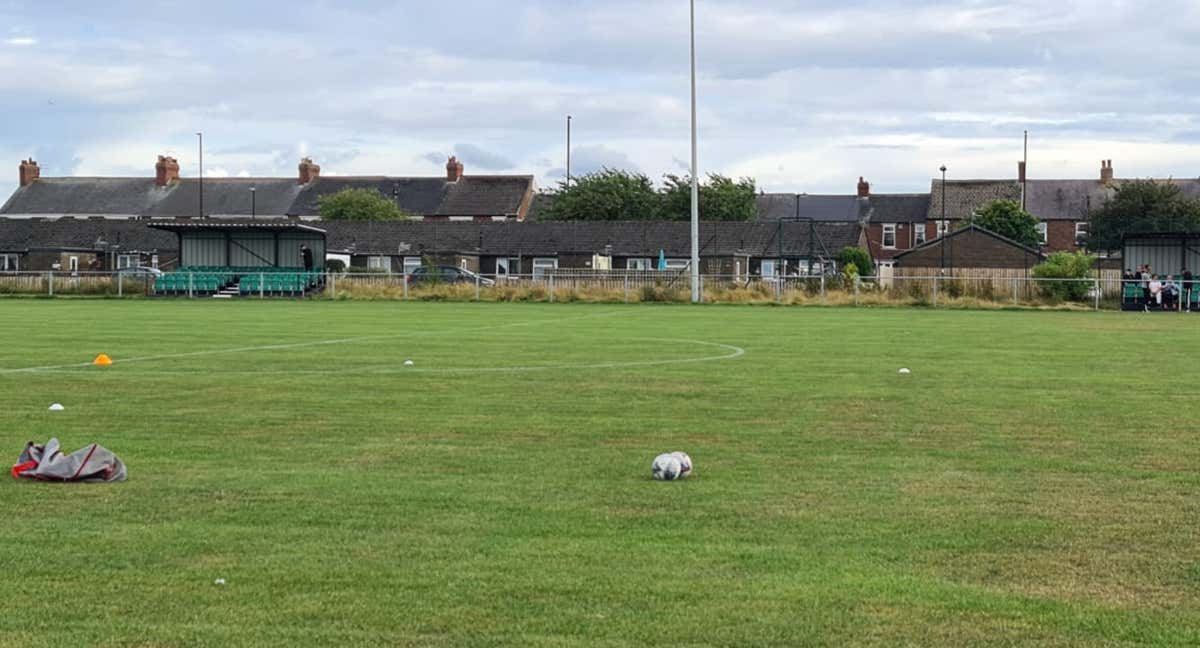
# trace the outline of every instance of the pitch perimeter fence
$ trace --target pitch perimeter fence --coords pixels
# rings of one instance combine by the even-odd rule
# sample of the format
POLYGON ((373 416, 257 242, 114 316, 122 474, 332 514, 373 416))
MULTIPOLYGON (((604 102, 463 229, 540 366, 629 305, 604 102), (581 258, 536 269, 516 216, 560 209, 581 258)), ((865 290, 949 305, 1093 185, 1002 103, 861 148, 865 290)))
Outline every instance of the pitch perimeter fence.
MULTIPOLYGON (((100 272, 0 272, 0 296, 144 298, 210 298, 222 295, 244 298, 396 299, 400 300, 594 302, 690 302, 690 275, 687 270, 563 270, 531 274, 468 275, 461 281, 412 282, 400 273, 325 273, 314 285, 274 290, 266 280, 272 273, 251 273, 240 276, 257 279, 253 291, 238 290, 238 279, 211 291, 200 279, 201 273, 168 291, 156 290, 155 278, 100 272)), ((963 274, 952 276, 849 277, 842 275, 768 277, 740 275, 701 275, 701 296, 705 303, 765 303, 807 305, 967 307, 1072 307, 1099 310, 1132 309, 1166 310, 1159 299, 1144 300, 1141 282, 1130 282, 1110 273, 1087 279, 1044 279, 997 273, 963 274)), ((1200 312, 1200 281, 1194 286, 1178 285, 1177 312, 1200 312)))

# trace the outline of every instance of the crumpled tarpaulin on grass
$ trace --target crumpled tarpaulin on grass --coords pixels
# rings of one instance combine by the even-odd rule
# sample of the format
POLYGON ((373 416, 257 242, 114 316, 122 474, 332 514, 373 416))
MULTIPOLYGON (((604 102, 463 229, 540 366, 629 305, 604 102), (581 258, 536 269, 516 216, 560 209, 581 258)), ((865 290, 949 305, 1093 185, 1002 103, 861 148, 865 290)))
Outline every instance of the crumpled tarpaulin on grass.
POLYGON ((44 447, 29 442, 10 472, 14 478, 46 481, 77 482, 117 482, 126 480, 127 472, 124 463, 112 452, 94 443, 68 455, 62 453, 58 439, 50 439, 44 447))

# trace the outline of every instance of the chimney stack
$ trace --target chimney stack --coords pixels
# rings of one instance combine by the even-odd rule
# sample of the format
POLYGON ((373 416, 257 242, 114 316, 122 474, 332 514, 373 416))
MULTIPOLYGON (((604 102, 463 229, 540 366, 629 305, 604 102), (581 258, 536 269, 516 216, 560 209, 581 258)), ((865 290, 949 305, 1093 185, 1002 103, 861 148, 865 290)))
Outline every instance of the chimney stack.
POLYGON ((860 176, 857 187, 857 196, 860 198, 868 198, 870 195, 870 184, 864 180, 864 178, 860 176))
POLYGON ((456 156, 451 156, 446 164, 447 178, 447 182, 456 182, 462 178, 464 174, 464 165, 457 160, 456 156))
POLYGON ((299 172, 298 179, 299 185, 305 185, 319 177, 321 167, 313 162, 310 157, 305 157, 301 159, 298 168, 299 172))
POLYGON ((157 187, 162 187, 179 180, 179 165, 175 158, 166 156, 159 155, 155 167, 155 183, 157 187))
POLYGON ((1018 182, 1023 184, 1026 182, 1027 174, 1027 166, 1025 161, 1018 161, 1018 182))
POLYGON ((40 177, 40 168, 35 160, 30 158, 27 160, 21 160, 19 168, 19 186, 23 187, 29 185, 40 177))
POLYGON ((1100 179, 1101 182, 1106 184, 1112 182, 1114 178, 1114 172, 1111 160, 1102 160, 1101 174, 1100 179))

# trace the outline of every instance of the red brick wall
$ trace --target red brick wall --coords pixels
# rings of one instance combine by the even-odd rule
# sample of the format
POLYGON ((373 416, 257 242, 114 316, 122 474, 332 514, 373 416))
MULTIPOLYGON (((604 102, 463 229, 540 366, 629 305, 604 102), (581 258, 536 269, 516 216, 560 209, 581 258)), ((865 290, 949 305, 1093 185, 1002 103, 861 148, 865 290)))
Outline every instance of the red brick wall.
POLYGON ((1075 242, 1075 221, 1057 221, 1047 221, 1047 243, 1045 247, 1045 252, 1068 251, 1075 251, 1079 249, 1075 242))
POLYGON ((870 253, 875 260, 891 260, 895 255, 915 247, 913 243, 914 229, 926 228, 926 241, 931 240, 936 232, 936 226, 925 223, 896 223, 896 242, 895 249, 883 248, 883 223, 871 223, 867 229, 867 235, 870 253))

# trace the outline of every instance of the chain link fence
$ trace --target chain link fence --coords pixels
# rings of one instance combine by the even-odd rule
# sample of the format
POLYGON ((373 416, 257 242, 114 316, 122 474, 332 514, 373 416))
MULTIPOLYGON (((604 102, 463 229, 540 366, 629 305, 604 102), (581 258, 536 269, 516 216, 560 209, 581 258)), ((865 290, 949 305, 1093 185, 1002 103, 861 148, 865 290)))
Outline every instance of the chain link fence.
MULTIPOLYGON (((690 301, 690 275, 687 270, 649 271, 563 270, 526 274, 479 275, 465 270, 448 280, 410 278, 398 273, 252 273, 174 272, 169 283, 163 277, 96 272, 0 272, 0 296, 143 298, 283 298, 487 301, 596 302, 622 303, 690 301)), ((1151 294, 1148 285, 1115 277, 1063 279, 914 276, 884 278, 825 275, 770 277, 742 275, 701 275, 701 300, 707 303, 757 303, 844 306, 913 306, 937 308, 1064 308, 1106 310, 1200 311, 1200 283, 1194 286, 1178 282, 1164 282, 1160 291, 1151 294)))

